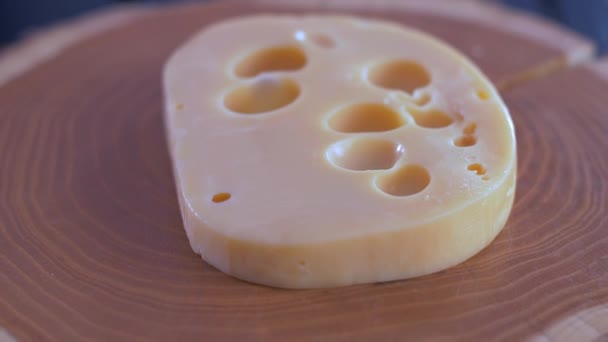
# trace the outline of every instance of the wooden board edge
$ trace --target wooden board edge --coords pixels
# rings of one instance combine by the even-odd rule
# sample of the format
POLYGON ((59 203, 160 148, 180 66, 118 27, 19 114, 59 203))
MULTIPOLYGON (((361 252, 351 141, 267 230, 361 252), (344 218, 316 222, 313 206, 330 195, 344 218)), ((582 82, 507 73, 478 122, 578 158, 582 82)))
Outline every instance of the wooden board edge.
MULTIPOLYGON (((538 65, 532 66, 495 84, 500 91, 505 91, 564 69, 586 63, 594 58, 596 47, 592 42, 578 34, 542 18, 519 11, 510 9, 502 5, 478 0, 429 0, 425 1, 413 0, 378 0, 374 1, 362 0, 249 0, 255 2, 269 5, 276 4, 289 4, 303 8, 314 8, 318 5, 331 10, 348 9, 352 10, 397 8, 429 15, 435 15, 444 16, 451 19, 466 21, 538 42, 560 51, 562 55, 538 65)), ((232 0, 237 2, 242 0, 232 0)))
POLYGON ((608 337, 608 304, 603 304, 580 311, 561 320, 551 326, 542 333, 534 336, 528 340, 531 342, 559 342, 576 341, 583 342, 604 341, 604 338, 608 337))
MULTIPOLYGON (((378 0, 374 1, 358 0, 248 0, 252 2, 269 5, 277 4, 308 8, 345 9, 349 10, 398 8, 422 13, 442 16, 476 23, 547 44, 563 53, 562 57, 522 71, 497 85, 501 91, 508 89, 533 79, 541 78, 560 69, 590 61, 593 57, 596 48, 591 42, 568 30, 542 19, 523 13, 511 10, 499 5, 473 0, 378 0)), ((105 30, 125 24, 151 11, 156 6, 146 5, 114 5, 109 8, 92 12, 70 21, 32 35, 24 40, 0 52, 0 86, 46 60, 58 54, 65 48, 105 30)), ((189 6, 200 6, 200 2, 167 7, 186 11, 189 6)), ((244 0, 226 0, 224 1, 237 3, 244 0)))
POLYGON ((66 48, 108 29, 120 26, 143 15, 151 10, 155 6, 147 5, 116 5, 108 8, 94 11, 60 24, 31 33, 21 41, 0 51, 0 86, 19 76, 39 64, 57 55, 66 48))
POLYGON ((480 22, 500 29, 506 32, 525 37, 550 46, 563 52, 565 61, 569 65, 576 65, 590 61, 594 58, 596 51, 596 46, 592 41, 565 27, 559 25, 546 19, 521 11, 506 8, 502 5, 495 3, 485 3, 478 7, 483 10, 478 13, 473 14, 472 21, 476 17, 480 22))
POLYGON ((17 340, 5 329, 0 326, 0 342, 16 342, 17 340))
POLYGON ((591 60, 595 52, 595 45, 589 40, 578 34, 542 18, 519 11, 507 8, 499 4, 476 0, 428 0, 424 1, 416 0, 378 0, 374 1, 364 0, 250 0, 250 1, 269 5, 276 4, 291 4, 295 6, 313 8, 317 7, 335 10, 342 9, 348 9, 352 10, 397 8, 429 14, 444 16, 476 23, 480 25, 497 29, 501 31, 528 38, 543 44, 548 45, 563 52, 568 65, 574 65, 591 60))
POLYGON ((603 79, 607 82, 608 82, 608 56, 606 56, 592 63, 585 65, 585 67, 595 74, 603 79))

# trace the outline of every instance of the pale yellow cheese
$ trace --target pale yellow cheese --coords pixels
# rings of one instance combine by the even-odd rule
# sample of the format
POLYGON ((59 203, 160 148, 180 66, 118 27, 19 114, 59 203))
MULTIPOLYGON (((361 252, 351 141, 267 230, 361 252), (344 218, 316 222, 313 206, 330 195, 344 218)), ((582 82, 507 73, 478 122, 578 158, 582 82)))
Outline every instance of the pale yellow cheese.
POLYGON ((464 261, 489 244, 504 226, 514 199, 516 168, 515 132, 508 111, 494 87, 474 65, 455 50, 425 34, 386 22, 340 16, 278 16, 264 15, 232 19, 207 28, 180 48, 165 66, 164 79, 168 139, 185 228, 193 250, 221 271, 251 282, 290 288, 328 287, 403 279, 439 271, 464 261))

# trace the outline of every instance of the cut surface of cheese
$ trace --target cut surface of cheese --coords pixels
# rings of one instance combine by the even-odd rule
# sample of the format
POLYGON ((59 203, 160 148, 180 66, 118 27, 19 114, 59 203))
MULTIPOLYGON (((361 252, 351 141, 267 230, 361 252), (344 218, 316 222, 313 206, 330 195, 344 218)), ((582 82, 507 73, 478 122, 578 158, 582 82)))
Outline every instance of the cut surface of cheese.
POLYGON ((449 46, 428 35, 387 22, 346 16, 312 15, 307 16, 257 15, 227 20, 204 29, 176 51, 166 65, 163 77, 166 107, 165 122, 184 225, 193 250, 217 269, 246 281, 284 288, 329 287, 404 279, 440 271, 468 259, 489 244, 505 225, 514 199, 516 172, 516 147, 514 129, 507 108, 491 83, 471 62, 449 46))

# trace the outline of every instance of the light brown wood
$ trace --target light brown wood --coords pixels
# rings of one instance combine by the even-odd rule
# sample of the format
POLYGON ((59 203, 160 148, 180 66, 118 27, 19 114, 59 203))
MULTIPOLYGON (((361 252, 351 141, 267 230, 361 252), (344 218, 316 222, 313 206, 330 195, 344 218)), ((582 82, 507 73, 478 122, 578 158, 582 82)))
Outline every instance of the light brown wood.
MULTIPOLYGON (((247 284, 227 276, 209 266, 191 251, 181 223, 164 137, 160 75, 165 58, 199 27, 229 16, 262 11, 291 12, 298 8, 288 4, 276 5, 219 3, 154 10, 137 20, 84 39, 0 87, 0 326, 21 341, 118 340, 309 340, 317 336, 327 340, 515 340, 572 336, 583 341, 583 334, 570 335, 573 317, 603 327, 599 307, 608 303, 608 221, 604 215, 608 207, 607 106, 608 81, 596 72, 604 66, 583 67, 551 74, 503 92, 515 121, 519 146, 518 192, 511 220, 495 242, 471 260, 440 273, 406 281, 323 290, 288 291, 247 284)), ((390 6, 347 11, 391 19, 434 33, 471 56, 497 83, 549 61, 565 60, 567 51, 521 35, 432 12, 390 6), (484 56, 474 54, 475 46, 482 47, 484 56)))
POLYGON ((515 122, 518 140, 519 162, 518 196, 511 227, 517 226, 510 235, 521 241, 514 257, 522 261, 521 279, 538 277, 537 289, 545 291, 530 297, 523 310, 533 307, 546 307, 527 317, 530 324, 541 323, 546 315, 554 315, 551 323, 533 337, 539 341, 602 341, 608 331, 608 316, 605 311, 608 304, 608 222, 605 215, 608 204, 608 161, 604 156, 608 141, 608 118, 604 94, 608 91, 608 80, 595 71, 606 63, 601 62, 555 74, 507 92, 505 96, 515 122))

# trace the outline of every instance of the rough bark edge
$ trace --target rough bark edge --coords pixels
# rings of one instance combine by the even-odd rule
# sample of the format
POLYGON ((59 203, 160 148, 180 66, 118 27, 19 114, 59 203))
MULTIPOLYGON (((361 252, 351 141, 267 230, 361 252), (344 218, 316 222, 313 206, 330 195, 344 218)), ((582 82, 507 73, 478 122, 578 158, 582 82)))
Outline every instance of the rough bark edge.
MULTIPOLYGON (((584 342, 601 341, 608 336, 608 304, 596 306, 578 312, 556 323, 545 330, 542 334, 534 336, 528 340, 531 342, 558 342, 575 341, 584 342)), ((608 67, 608 62, 604 64, 608 67)))
POLYGON ((593 63, 586 65, 587 68, 600 77, 608 82, 608 57, 603 57, 603 58, 593 63))
POLYGON ((94 11, 64 23, 32 33, 19 42, 0 51, 0 86, 6 83, 39 64, 61 53, 62 50, 76 43, 109 29, 120 26, 137 18, 150 11, 152 6, 118 5, 106 9, 94 11))
POLYGON ((1 327, 0 328, 0 342, 17 342, 17 340, 5 329, 1 327))

